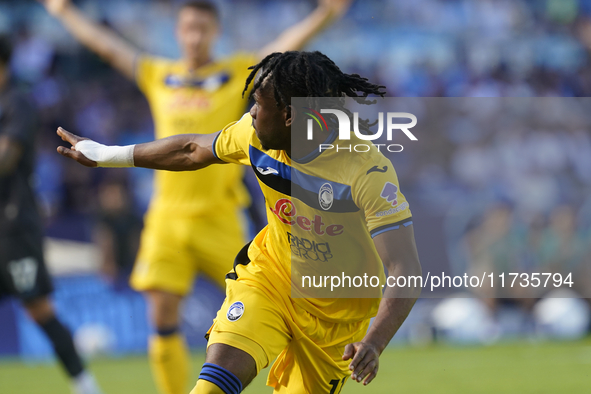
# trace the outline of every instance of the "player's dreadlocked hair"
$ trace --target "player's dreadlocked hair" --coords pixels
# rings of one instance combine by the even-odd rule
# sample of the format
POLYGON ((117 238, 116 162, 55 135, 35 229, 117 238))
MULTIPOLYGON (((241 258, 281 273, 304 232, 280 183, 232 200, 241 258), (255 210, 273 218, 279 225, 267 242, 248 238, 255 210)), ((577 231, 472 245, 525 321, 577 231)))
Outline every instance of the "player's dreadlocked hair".
MULTIPOLYGON (((273 83, 274 96, 278 106, 290 106, 291 97, 357 97, 364 98, 371 94, 381 96, 385 96, 384 86, 373 84, 357 74, 344 74, 335 63, 325 55, 317 51, 311 52, 288 51, 283 53, 276 52, 266 56, 260 63, 248 68, 252 70, 246 81, 243 96, 260 69, 261 74, 254 84, 252 92, 256 91, 266 80, 273 83)), ((372 103, 374 101, 363 99, 358 99, 359 102, 366 104, 372 103)))

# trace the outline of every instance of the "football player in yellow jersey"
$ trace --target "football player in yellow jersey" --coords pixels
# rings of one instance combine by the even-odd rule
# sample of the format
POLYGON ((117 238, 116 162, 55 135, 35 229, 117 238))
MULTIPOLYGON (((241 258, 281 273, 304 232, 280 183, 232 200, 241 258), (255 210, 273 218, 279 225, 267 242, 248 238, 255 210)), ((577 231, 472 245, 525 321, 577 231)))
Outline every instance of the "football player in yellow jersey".
MULTIPOLYGON (((60 128, 57 133, 74 148, 58 147, 58 153, 91 167, 141 167, 179 171, 199 170, 213 164, 238 163, 252 166, 264 194, 268 210, 268 225, 238 254, 232 271, 226 277, 226 299, 210 330, 206 360, 192 394, 214 393, 237 394, 264 368, 274 361, 267 382, 278 393, 338 394, 349 376, 357 382, 370 383, 378 372, 379 356, 407 316, 420 292, 420 287, 386 287, 382 298, 380 289, 370 297, 340 298, 298 297, 297 271, 306 265, 317 268, 346 263, 356 272, 381 272, 380 283, 384 284, 383 263, 391 276, 419 277, 421 273, 408 204, 399 190, 398 180, 391 163, 375 147, 368 152, 341 154, 330 151, 318 152, 318 143, 340 144, 334 132, 321 134, 315 127, 313 141, 304 141, 297 153, 293 149, 291 136, 298 109, 290 105, 290 97, 337 97, 382 94, 381 88, 356 75, 344 74, 330 59, 318 52, 286 52, 271 54, 253 68, 246 85, 260 72, 253 87, 255 103, 250 112, 218 133, 176 136, 144 144, 121 147, 109 147, 76 136, 60 128), (313 262, 318 257, 297 249, 298 245, 326 245, 316 251, 324 254, 322 265, 313 262), (295 242, 293 236, 307 237, 307 242, 295 242), (321 198, 323 190, 331 190, 330 197, 321 198), (369 321, 373 316, 374 322, 368 331, 369 321)), ((363 142, 355 136, 347 143, 363 142)))
MULTIPOLYGON (((233 257, 245 243, 245 224, 241 214, 250 199, 242 183, 242 166, 214 166, 198 173, 156 172, 154 194, 147 214, 139 252, 131 279, 134 288, 147 294, 156 335, 151 338, 149 350, 151 363, 157 385, 164 394, 178 394, 184 390, 188 368, 187 351, 178 329, 180 301, 190 290, 195 276, 199 273, 209 276, 221 286, 233 257)), ((193 1, 185 3, 179 10, 176 33, 183 57, 178 60, 163 59, 142 53, 108 29, 87 18, 67 0, 45 0, 46 7, 79 41, 95 52, 126 76, 135 81, 148 100, 154 120, 156 139, 197 131, 204 133, 217 132, 230 122, 239 118, 246 108, 246 103, 241 94, 244 82, 249 73, 248 67, 272 52, 299 49, 324 27, 344 13, 351 0, 320 0, 318 8, 304 20, 288 29, 274 41, 256 53, 238 53, 226 58, 212 59, 212 48, 220 30, 218 10, 209 1, 193 1)))

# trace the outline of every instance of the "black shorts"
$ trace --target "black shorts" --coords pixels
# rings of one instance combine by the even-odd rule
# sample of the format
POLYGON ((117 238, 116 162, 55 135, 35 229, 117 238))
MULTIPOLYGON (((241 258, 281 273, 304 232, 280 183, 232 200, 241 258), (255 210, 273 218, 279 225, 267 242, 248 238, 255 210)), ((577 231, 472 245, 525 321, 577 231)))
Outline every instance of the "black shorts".
POLYGON ((43 240, 41 234, 34 232, 30 232, 15 236, 0 237, 0 299, 6 296, 15 296, 25 302, 50 294, 53 290, 51 279, 44 262, 43 253, 43 240))

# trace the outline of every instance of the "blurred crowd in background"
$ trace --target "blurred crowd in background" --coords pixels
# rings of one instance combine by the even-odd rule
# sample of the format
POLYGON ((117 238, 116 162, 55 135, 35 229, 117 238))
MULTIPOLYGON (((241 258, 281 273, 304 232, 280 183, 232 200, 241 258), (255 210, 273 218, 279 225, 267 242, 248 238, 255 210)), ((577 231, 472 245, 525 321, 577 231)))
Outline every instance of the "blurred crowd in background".
MULTIPOLYGON (((513 122, 500 101, 481 97, 525 97, 554 97, 580 97, 591 96, 591 0, 356 0, 347 15, 308 46, 326 53, 346 72, 359 74, 386 86, 389 97, 479 97, 462 103, 466 112, 480 114, 478 119, 459 116, 421 138, 419 144, 391 157, 415 214, 441 218, 447 264, 458 273, 466 269, 467 261, 482 258, 519 260, 524 266, 549 265, 558 258, 591 266, 591 138, 588 100, 539 102, 529 116, 539 121, 526 124, 513 122), (553 107, 568 105, 572 116, 566 127, 553 107)), ((12 70, 19 79, 28 85, 43 121, 38 154, 37 185, 50 236, 98 243, 109 250, 105 272, 110 275, 133 263, 136 237, 151 194, 151 170, 90 170, 65 161, 55 153, 57 125, 106 144, 129 144, 153 140, 153 127, 147 103, 134 85, 80 45, 34 1, 0 1, 0 32, 12 34, 15 45, 12 70), (108 245, 112 238, 120 242, 108 245)), ((173 30, 178 2, 149 0, 76 1, 76 5, 148 52, 169 57, 178 56, 173 30)), ((312 1, 257 1, 220 0, 223 33, 215 52, 220 55, 260 48, 284 28, 303 18, 316 4, 312 1)), ((428 262, 430 251, 421 251, 421 257, 428 262)))
POLYGON ((413 220, 417 221, 417 238, 424 272, 453 275, 492 275, 496 278, 518 273, 545 273, 573 279, 573 286, 546 286, 505 284, 502 289, 497 278, 493 288, 488 285, 467 289, 449 289, 456 297, 440 303, 419 303, 413 312, 426 308, 424 321, 429 321, 449 339, 462 342, 493 342, 500 338, 524 336, 576 337, 589 330, 590 317, 588 301, 591 297, 591 159, 591 131, 590 98, 560 97, 467 97, 463 98, 397 98, 387 107, 415 114, 421 121, 413 130, 420 141, 405 141, 403 153, 389 154, 400 178, 404 193, 412 203, 413 220), (575 297, 587 298, 586 302, 575 297))
POLYGON ((590 98, 540 97, 533 98, 511 97, 473 98, 399 98, 389 106, 413 112, 422 120, 415 132, 423 137, 419 142, 406 143, 404 153, 389 154, 413 204, 433 215, 443 215, 450 265, 456 272, 465 272, 468 265, 488 253, 496 255, 487 259, 503 261, 507 268, 528 270, 559 265, 568 268, 590 264, 591 252, 591 120, 588 109, 591 102, 590 98))

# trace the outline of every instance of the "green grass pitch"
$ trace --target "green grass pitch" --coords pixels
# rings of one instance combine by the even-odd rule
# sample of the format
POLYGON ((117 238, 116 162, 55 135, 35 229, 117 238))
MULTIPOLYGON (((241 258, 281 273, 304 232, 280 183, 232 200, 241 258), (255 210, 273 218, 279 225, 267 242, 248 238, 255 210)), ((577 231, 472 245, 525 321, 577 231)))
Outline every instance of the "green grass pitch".
MULTIPOLYGON (((552 393, 589 393, 591 388, 591 339, 577 342, 555 343, 527 343, 523 342, 485 347, 449 347, 440 345, 421 348, 404 347, 387 349, 381 358, 380 373, 371 385, 364 387, 360 384, 348 382, 340 394, 365 393, 377 394, 436 393, 446 394, 507 393, 533 394, 552 393)), ((0 360, 0 392, 4 394, 56 394, 69 393, 68 382, 55 364, 25 364, 12 360, 0 360)), ((146 357, 134 357, 99 359, 92 361, 90 365, 106 394, 157 394, 152 382, 146 357)), ((266 370, 247 388, 246 393, 271 393, 271 389, 265 386, 266 370)), ((193 379, 197 376, 205 355, 201 353, 194 353, 192 359, 193 379)))

